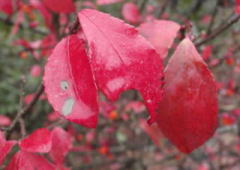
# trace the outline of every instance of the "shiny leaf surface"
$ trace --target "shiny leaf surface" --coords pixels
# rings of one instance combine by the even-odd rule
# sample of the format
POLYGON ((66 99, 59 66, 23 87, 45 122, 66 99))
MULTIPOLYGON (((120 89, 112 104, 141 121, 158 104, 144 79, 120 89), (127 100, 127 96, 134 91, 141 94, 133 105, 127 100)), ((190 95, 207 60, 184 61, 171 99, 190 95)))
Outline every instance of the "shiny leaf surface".
POLYGON ((215 82, 211 73, 208 69, 202 58, 196 50, 192 42, 186 37, 179 45, 167 66, 165 72, 165 81, 163 97, 160 106, 160 112, 158 116, 157 122, 163 133, 167 138, 183 152, 188 153, 201 145, 212 136, 217 126, 217 113, 218 109, 217 104, 217 90, 215 82))
POLYGON ((90 53, 90 60, 98 87, 110 100, 116 100, 121 92, 130 89, 134 89, 140 91, 144 99, 153 121, 155 113, 159 107, 158 104, 162 96, 162 60, 155 50, 138 32, 135 28, 125 23, 121 20, 110 16, 107 14, 92 10, 87 9, 80 11, 79 16, 80 22, 89 45, 90 53))

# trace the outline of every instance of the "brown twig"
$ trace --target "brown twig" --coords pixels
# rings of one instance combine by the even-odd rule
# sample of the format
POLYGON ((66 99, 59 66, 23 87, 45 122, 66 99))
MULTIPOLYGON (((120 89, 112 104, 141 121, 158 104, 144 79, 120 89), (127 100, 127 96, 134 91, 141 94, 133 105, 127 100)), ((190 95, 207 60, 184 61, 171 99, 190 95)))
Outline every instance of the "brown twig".
POLYGON ((44 86, 41 84, 38 88, 38 89, 34 97, 31 102, 18 112, 16 116, 9 127, 6 130, 7 134, 6 135, 8 139, 9 135, 11 132, 15 127, 17 123, 21 118, 24 115, 30 111, 34 106, 37 102, 44 90, 44 86))
POLYGON ((240 17, 240 15, 234 15, 230 20, 226 21, 226 23, 214 30, 213 30, 211 34, 209 35, 204 39, 200 41, 195 43, 196 46, 198 47, 204 44, 218 36, 218 35, 222 33, 229 28, 234 24, 239 21, 240 17))
POLYGON ((208 26, 207 31, 207 35, 211 34, 212 30, 212 28, 214 25, 215 21, 218 11, 218 7, 220 0, 216 0, 216 4, 213 10, 212 15, 211 21, 209 25, 208 26))

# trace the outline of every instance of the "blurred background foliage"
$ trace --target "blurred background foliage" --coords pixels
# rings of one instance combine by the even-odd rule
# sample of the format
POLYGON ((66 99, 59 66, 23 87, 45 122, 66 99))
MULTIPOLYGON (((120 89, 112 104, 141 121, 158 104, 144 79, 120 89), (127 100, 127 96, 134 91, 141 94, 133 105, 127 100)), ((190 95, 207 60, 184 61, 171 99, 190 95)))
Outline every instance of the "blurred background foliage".
MULTIPOLYGON (((201 55, 206 46, 210 45, 212 50, 207 63, 213 72, 219 84, 219 121, 220 127, 213 139, 196 152, 194 152, 188 157, 183 156, 176 151, 172 147, 166 140, 161 138, 160 144, 162 148, 156 147, 150 139, 139 126, 139 119, 147 117, 147 110, 143 109, 140 114, 135 114, 134 109, 126 110, 126 106, 133 100, 141 101, 141 98, 136 93, 131 91, 125 92, 114 106, 116 108, 111 111, 110 118, 106 120, 104 116, 100 115, 99 128, 94 132, 85 128, 69 123, 64 122, 63 127, 73 127, 82 137, 92 133, 96 134, 92 137, 99 140, 92 141, 91 146, 94 151, 88 152, 78 152, 69 154, 68 163, 74 167, 81 167, 83 169, 95 169, 101 165, 103 170, 108 165, 114 163, 114 160, 108 160, 111 156, 98 149, 104 149, 99 142, 102 138, 108 139, 115 146, 109 150, 120 160, 127 155, 132 158, 127 160, 123 159, 124 165, 122 169, 144 169, 145 164, 152 164, 151 159, 156 159, 168 155, 163 167, 156 168, 168 169, 169 167, 173 169, 195 169, 205 165, 211 169, 220 169, 216 160, 208 160, 210 154, 217 153, 223 155, 222 162, 227 162, 231 154, 239 156, 240 150, 239 134, 240 136, 239 118, 235 113, 240 114, 240 84, 240 23, 238 22, 229 29, 211 41, 198 48, 201 55), (94 157, 96 164, 87 163, 90 157, 94 157), (107 126, 112 127, 117 132, 112 135, 107 126), (120 115, 126 115, 128 119, 124 121, 120 115), (160 157, 156 158, 156 153, 160 157), (183 161, 185 164, 183 168, 183 161)), ((32 10, 29 15, 26 11, 24 21, 21 23, 23 27, 19 28, 17 33, 12 34, 14 22, 17 20, 17 12, 10 17, 13 22, 9 25, 6 14, 0 13, 0 114, 13 118, 17 112, 22 106, 27 104, 34 94, 41 81, 44 65, 48 56, 42 55, 41 50, 33 52, 25 47, 15 43, 23 39, 30 42, 35 42, 43 39, 46 35, 51 34, 51 30, 47 29, 43 19, 38 10, 32 10), (41 72, 39 76, 33 76, 32 68, 35 64, 41 67, 41 72), (33 18, 38 24, 36 28, 29 27, 29 23, 33 18)), ((215 15, 213 29, 224 23, 229 18, 233 15, 234 4, 234 0, 136 0, 132 2, 136 3, 142 14, 146 13, 146 6, 151 5, 155 9, 153 15, 157 18, 167 18, 183 25, 189 22, 192 24, 192 32, 195 37, 200 38, 202 34, 206 33, 209 27, 209 19, 215 15)), ((45 125, 47 117, 52 113, 52 109, 46 100, 40 100, 31 112, 26 118, 26 129, 30 132, 35 129, 45 125)), ((123 4, 129 1, 126 0, 120 3, 98 6, 97 9, 123 19, 121 12, 123 4)), ((75 0, 78 10, 84 8, 83 4, 84 0, 75 0)), ((77 14, 72 14, 68 16, 69 20, 69 25, 74 22, 77 14)), ((81 144, 84 143, 87 139, 77 141, 81 144)), ((165 63, 171 55, 171 51, 165 63)), ((153 170, 155 165, 151 165, 153 170)), ((240 170, 239 166, 235 170, 240 170)), ((24 3, 28 4, 27 0, 24 3)))

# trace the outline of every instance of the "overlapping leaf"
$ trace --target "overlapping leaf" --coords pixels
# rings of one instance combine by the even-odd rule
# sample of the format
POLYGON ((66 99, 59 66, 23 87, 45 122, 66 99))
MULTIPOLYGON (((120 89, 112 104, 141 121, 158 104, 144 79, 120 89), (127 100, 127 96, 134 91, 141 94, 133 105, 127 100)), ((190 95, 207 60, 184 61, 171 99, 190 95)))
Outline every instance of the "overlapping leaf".
POLYGON ((63 115, 67 119, 69 120, 87 127, 96 127, 97 121, 98 108, 97 101, 97 93, 93 78, 92 72, 89 63, 85 50, 85 43, 75 35, 72 35, 68 37, 63 39, 55 48, 52 54, 49 58, 48 62, 45 68, 44 84, 46 93, 47 93, 49 102, 53 105, 54 109, 63 115))
POLYGON ((162 93, 161 84, 162 86, 162 60, 155 50, 138 32, 135 28, 129 25, 125 24, 120 20, 103 13, 93 10, 86 9, 81 11, 79 14, 79 19, 88 43, 90 52, 90 58, 95 77, 96 83, 100 90, 102 90, 107 97, 112 100, 116 100, 121 92, 130 89, 136 89, 142 94, 148 109, 153 119, 156 112, 159 109, 158 104, 161 99, 162 93))
POLYGON ((160 105, 160 112, 157 120, 158 124, 165 136, 183 152, 189 153, 194 149, 201 145, 212 136, 217 126, 217 90, 215 82, 212 75, 201 57, 196 50, 192 42, 186 37, 179 45, 169 62, 165 71, 165 81, 163 99, 160 105))

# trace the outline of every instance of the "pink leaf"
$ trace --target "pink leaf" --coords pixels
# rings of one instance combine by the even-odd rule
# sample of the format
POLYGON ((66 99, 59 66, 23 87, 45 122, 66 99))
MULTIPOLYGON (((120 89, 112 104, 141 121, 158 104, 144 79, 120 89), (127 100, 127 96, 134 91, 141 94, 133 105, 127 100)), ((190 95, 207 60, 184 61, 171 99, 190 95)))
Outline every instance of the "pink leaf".
POLYGON ((53 160, 58 164, 62 164, 64 163, 64 159, 67 153, 68 153, 72 146, 72 142, 70 134, 69 134, 64 130, 61 128, 56 127, 56 128, 53 129, 52 134, 52 148, 50 152, 50 155, 53 160))
POLYGON ((55 168, 53 164, 52 164, 46 159, 43 156, 32 153, 22 151, 18 151, 20 152, 17 152, 11 160, 11 161, 8 165, 6 169, 7 170, 56 170, 56 166, 55 168))
POLYGON ((123 6, 122 11, 122 15, 125 20, 132 24, 136 24, 140 22, 141 16, 137 6, 135 6, 137 5, 131 2, 127 2, 129 3, 125 3, 123 6))
POLYGON ((30 72, 32 77, 39 77, 41 74, 41 67, 38 65, 34 65, 31 67, 31 71, 30 72))
POLYGON ((11 123, 11 119, 8 117, 4 115, 0 115, 0 126, 9 126, 11 123))
POLYGON ((46 153, 50 151, 52 145, 51 134, 48 129, 43 128, 39 128, 41 129, 38 129, 28 136, 19 142, 19 147, 20 145, 21 150, 29 152, 33 152, 46 153))
POLYGON ((0 11, 4 12, 5 14, 9 15, 13 13, 13 4, 12 0, 0 0, 0 11))
POLYGON ((212 136, 217 126, 217 113, 218 109, 217 104, 217 89, 216 84, 211 73, 208 69, 202 58, 196 50, 192 42, 187 38, 181 42, 168 64, 165 71, 165 81, 163 97, 160 106, 160 112, 158 115, 158 124, 165 136, 183 152, 189 153, 190 152, 201 145, 212 136))
POLYGON ((164 58, 167 56, 169 48, 171 48, 172 45, 175 39, 180 28, 180 25, 172 21, 164 20, 155 20, 157 19, 141 24, 139 28, 138 28, 140 32, 156 49, 160 56, 164 58))
POLYGON ((96 4, 97 3, 99 5, 107 5, 120 2, 124 0, 97 0, 96 4))
POLYGON ((75 11, 75 7, 73 1, 71 0, 43 0, 44 5, 49 9, 54 12, 59 13, 70 13, 75 11))
POLYGON ((148 109, 154 121, 154 115, 158 108, 158 104, 162 96, 162 91, 161 87, 162 83, 162 60, 155 50, 138 32, 135 28, 127 24, 124 24, 122 20, 115 18, 103 13, 93 10, 86 9, 81 11, 79 14, 79 19, 89 45, 90 51, 90 62, 94 71, 95 78, 98 86, 109 99, 116 100, 121 92, 131 89, 135 89, 140 91, 144 99, 148 109))
POLYGON ((85 44, 83 40, 79 39, 76 35, 73 35, 63 39, 55 48, 52 54, 49 58, 48 62, 45 68, 44 83, 45 87, 45 91, 48 97, 49 102, 52 104, 53 108, 67 119, 73 122, 80 124, 84 126, 93 128, 96 127, 97 121, 98 108, 97 99, 97 91, 93 80, 93 76, 85 50, 85 44))

